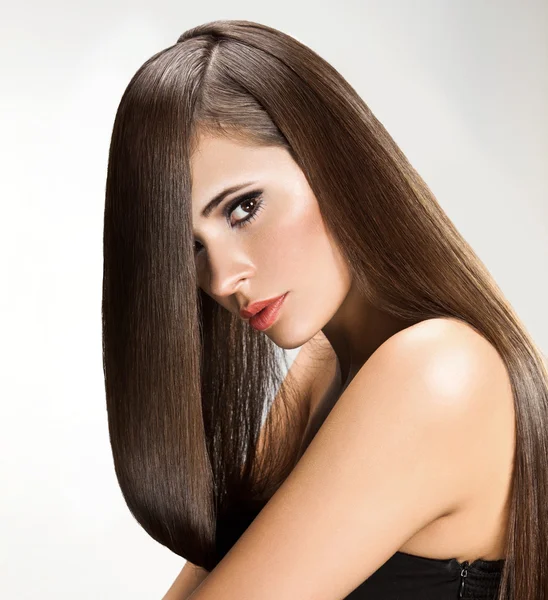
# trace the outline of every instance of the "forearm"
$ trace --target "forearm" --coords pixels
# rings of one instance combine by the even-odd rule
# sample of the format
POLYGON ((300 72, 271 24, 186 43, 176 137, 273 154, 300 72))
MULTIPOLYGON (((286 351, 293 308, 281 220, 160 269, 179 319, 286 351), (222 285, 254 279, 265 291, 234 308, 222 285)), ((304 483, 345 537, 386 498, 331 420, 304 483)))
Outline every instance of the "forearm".
POLYGON ((183 567, 175 580, 169 589, 163 597, 162 600, 186 600, 207 577, 209 572, 187 561, 183 567))

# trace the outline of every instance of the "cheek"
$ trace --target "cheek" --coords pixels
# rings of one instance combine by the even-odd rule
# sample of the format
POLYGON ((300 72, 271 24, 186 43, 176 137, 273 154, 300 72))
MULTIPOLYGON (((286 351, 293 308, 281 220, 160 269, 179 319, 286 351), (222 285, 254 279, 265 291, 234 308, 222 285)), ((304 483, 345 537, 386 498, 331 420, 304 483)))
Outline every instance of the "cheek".
POLYGON ((261 229, 260 233, 254 241, 255 247, 254 256, 260 271, 268 270, 268 277, 279 277, 278 281, 293 285, 299 281, 288 282, 288 277, 293 273, 300 277, 308 275, 317 275, 317 271, 328 266, 332 258, 332 249, 315 198, 304 198, 300 197, 284 204, 283 209, 269 222, 269 226, 261 229))
POLYGON ((325 265, 325 261, 331 253, 331 245, 316 200, 313 198, 299 204, 296 208, 291 219, 286 221, 283 234, 288 236, 292 242, 287 244, 292 254, 291 259, 297 262, 306 262, 311 270, 316 265, 320 267, 325 265))

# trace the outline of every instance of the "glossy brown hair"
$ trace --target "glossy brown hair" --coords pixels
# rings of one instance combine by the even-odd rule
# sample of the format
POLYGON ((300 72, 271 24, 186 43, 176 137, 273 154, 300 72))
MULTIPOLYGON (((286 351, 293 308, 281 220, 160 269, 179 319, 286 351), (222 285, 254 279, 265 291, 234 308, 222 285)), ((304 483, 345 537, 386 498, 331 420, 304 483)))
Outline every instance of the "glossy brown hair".
POLYGON ((153 538, 187 560, 211 571, 217 562, 216 527, 243 508, 261 507, 275 491, 298 460, 298 439, 306 419, 298 407, 304 405, 284 377, 285 353, 264 335, 216 303, 198 287, 193 252, 190 163, 200 131, 253 144, 284 147, 306 175, 327 227, 341 250, 357 286, 373 305, 396 317, 416 322, 435 317, 454 317, 471 325, 497 348, 509 371, 515 404, 516 440, 504 568, 498 599, 540 600, 548 586, 548 374, 544 357, 488 271, 436 201, 433 194, 356 91, 331 65, 295 38, 262 24, 237 19, 201 24, 183 33, 175 44, 155 54, 138 69, 124 92, 115 118, 109 154, 104 225, 103 352, 109 431, 117 479, 131 513, 153 538), (258 460, 257 445, 261 424, 276 392, 282 394, 278 417, 267 419, 265 460, 258 460), (283 420, 291 424, 289 429, 278 428, 283 420))

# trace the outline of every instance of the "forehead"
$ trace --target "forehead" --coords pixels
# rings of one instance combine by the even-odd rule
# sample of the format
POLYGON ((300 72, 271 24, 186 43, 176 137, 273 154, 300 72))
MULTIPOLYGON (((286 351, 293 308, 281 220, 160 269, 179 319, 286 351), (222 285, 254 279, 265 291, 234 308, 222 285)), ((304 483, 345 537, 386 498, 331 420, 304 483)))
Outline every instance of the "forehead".
POLYGON ((274 146, 261 146, 240 140, 230 139, 223 136, 200 134, 196 149, 190 161, 192 188, 192 201, 198 210, 206 205, 208 201, 225 188, 250 180, 262 179, 267 180, 282 169, 287 169, 290 164, 288 160, 289 155, 283 148, 274 146))
POLYGON ((193 191, 199 191, 218 181, 225 181, 226 177, 243 168, 254 163, 254 155, 258 149, 240 142, 222 137, 215 137, 202 135, 199 139, 196 150, 191 158, 191 175, 193 191))

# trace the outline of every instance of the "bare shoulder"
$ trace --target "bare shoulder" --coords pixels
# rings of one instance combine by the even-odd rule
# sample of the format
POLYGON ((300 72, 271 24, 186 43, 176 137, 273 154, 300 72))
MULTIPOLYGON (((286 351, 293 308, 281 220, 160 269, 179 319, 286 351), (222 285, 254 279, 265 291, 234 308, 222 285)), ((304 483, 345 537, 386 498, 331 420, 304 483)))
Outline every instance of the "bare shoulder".
POLYGON ((413 367, 417 361, 421 364, 423 376, 434 385, 439 391, 443 390, 447 395, 460 398, 460 409, 472 408, 467 404, 466 399, 473 404, 472 409, 488 408, 489 402, 499 402, 501 393, 506 396, 511 385, 506 365, 495 347, 472 325, 459 319, 446 317, 439 317, 425 320, 399 332, 387 341, 383 354, 385 359, 391 355, 406 362, 413 367))
MULTIPOLYGON (((455 509, 481 504, 481 498, 487 498, 486 487, 492 485, 494 475, 502 482, 497 491, 501 497, 505 494, 515 441, 515 417, 512 387, 507 368, 496 348, 473 326, 459 319, 442 317, 424 320, 395 334, 379 347, 366 364, 357 385, 370 386, 375 378, 390 380, 391 389, 401 389, 401 397, 412 403, 415 410, 439 422, 441 430, 454 426, 458 432, 454 454, 449 455, 447 467, 455 473, 462 471, 462 465, 466 463, 464 488, 469 492, 455 509)), ((433 436, 431 450, 436 451, 433 436)))
MULTIPOLYGON (((249 597, 297 599, 302 597, 324 599, 345 597, 408 542, 438 520, 455 514, 473 496, 478 497, 479 471, 485 470, 485 442, 489 443, 497 427, 484 417, 495 403, 486 393, 492 386, 493 372, 502 373, 495 351, 471 326, 447 319, 430 319, 405 329, 390 337, 370 356, 340 396, 292 471, 206 582, 196 599, 249 597)), ((472 553, 471 544, 463 540, 464 551, 472 553)))

